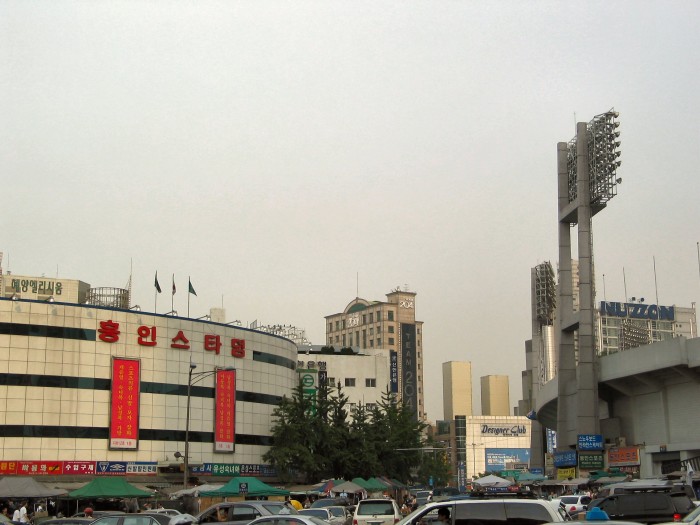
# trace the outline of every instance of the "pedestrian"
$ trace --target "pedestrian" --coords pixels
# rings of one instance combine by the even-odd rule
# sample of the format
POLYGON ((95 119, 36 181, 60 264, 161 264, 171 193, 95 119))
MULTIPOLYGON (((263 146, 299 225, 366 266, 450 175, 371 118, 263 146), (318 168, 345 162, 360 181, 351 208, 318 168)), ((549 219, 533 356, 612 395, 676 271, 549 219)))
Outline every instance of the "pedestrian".
POLYGON ((84 513, 85 517, 89 518, 93 518, 93 510, 91 507, 87 507, 84 509, 84 513))
POLYGON ((444 524, 449 524, 450 522, 450 512, 449 508, 445 507, 442 507, 438 509, 438 521, 444 524))
POLYGON ((27 513, 27 500, 23 501, 21 506, 19 510, 19 522, 22 523, 28 523, 29 521, 27 513))

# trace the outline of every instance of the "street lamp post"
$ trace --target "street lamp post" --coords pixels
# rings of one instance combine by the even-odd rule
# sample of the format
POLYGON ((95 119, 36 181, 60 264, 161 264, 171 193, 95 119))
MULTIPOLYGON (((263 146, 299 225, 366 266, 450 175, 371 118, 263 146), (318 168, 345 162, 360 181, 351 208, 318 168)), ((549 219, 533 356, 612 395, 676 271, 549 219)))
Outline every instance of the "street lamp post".
POLYGON ((475 451, 475 447, 483 445, 483 443, 477 443, 473 442, 471 443, 472 449, 472 461, 473 465, 472 474, 472 480, 476 479, 476 464, 475 451))
POLYGON ((191 388, 193 384, 193 377, 195 377, 195 383, 200 380, 212 375, 221 370, 226 371, 235 370, 235 367, 228 367, 216 368, 212 370, 194 373, 194 371, 198 366, 190 360, 188 376, 185 430, 184 459, 183 489, 187 488, 189 464, 189 438, 190 422, 191 400, 191 388))

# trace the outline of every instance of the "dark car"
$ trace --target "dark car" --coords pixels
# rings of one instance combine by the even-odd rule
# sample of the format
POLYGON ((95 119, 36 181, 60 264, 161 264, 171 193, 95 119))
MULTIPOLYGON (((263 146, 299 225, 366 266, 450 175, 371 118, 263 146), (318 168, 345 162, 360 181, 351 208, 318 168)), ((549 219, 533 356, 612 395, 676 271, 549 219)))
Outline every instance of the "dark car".
POLYGON ((246 525, 258 517, 283 514, 298 514, 297 510, 288 503, 277 501, 262 501, 252 500, 250 501, 224 502, 215 504, 196 516, 196 523, 200 524, 209 523, 222 523, 228 525, 246 525))
MULTIPOLYGON (((122 513, 120 514, 114 514, 103 516, 95 520, 90 524, 100 525, 167 525, 167 521, 165 524, 155 516, 141 513, 122 513)), ((165 516, 167 518, 171 517, 165 516)))
POLYGON ((51 518, 41 521, 41 525, 90 525, 96 518, 82 517, 65 517, 63 518, 51 518))
POLYGON ((649 524, 653 524, 679 520, 695 508, 693 500, 684 492, 646 491, 642 492, 617 494, 591 502, 589 509, 595 506, 606 512, 611 520, 623 520, 649 524))

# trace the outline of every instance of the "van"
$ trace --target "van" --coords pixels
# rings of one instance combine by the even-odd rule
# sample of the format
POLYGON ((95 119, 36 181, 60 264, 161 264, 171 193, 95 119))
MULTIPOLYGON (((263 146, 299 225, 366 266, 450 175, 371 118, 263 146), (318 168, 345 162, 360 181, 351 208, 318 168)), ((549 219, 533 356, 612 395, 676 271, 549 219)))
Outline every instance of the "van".
POLYGON ((695 508, 693 500, 683 492, 667 492, 653 490, 655 491, 639 491, 632 493, 619 493, 591 502, 589 509, 595 506, 606 512, 611 520, 618 520, 631 521, 648 524, 654 524, 666 522, 677 522, 695 508))
POLYGON ((400 510, 397 504, 393 499, 383 498, 369 498, 360 501, 356 507, 352 525, 393 525, 399 521, 402 517, 400 510))
POLYGON ((443 487, 441 488, 437 488, 433 490, 432 495, 431 501, 436 502, 445 501, 451 497, 459 495, 460 491, 454 487, 443 487))

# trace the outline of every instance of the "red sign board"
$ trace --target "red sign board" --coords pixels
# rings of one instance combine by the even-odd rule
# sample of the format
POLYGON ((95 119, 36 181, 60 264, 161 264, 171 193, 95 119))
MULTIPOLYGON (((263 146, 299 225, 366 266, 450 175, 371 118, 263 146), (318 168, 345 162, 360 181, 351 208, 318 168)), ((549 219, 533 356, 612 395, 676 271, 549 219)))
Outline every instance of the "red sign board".
POLYGON ((16 461, 0 461, 0 476, 15 475, 16 473, 18 462, 16 461))
POLYGON ((235 394, 236 370, 217 370, 216 375, 216 395, 215 418, 215 452, 234 452, 235 436, 235 394))
POLYGON ((114 358, 112 364, 111 414, 110 435, 110 449, 119 449, 136 450, 138 446, 139 418, 140 376, 140 362, 135 359, 114 358))
POLYGON ((63 461, 18 461, 17 464, 16 475, 58 475, 63 474, 63 461))
POLYGON ((63 474, 71 474, 80 475, 78 474, 92 475, 96 473, 95 462, 77 461, 63 461, 63 474))

